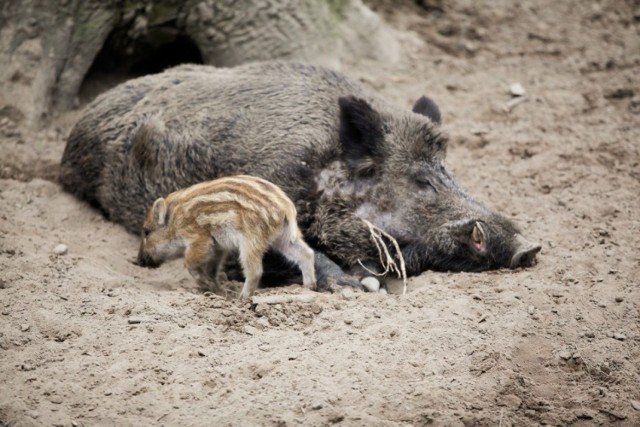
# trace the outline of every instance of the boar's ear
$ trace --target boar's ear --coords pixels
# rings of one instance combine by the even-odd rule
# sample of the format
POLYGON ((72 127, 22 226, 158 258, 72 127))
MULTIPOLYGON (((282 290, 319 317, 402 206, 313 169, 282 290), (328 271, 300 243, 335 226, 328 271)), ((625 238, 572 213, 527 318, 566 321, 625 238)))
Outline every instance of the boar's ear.
POLYGON ((421 96, 415 103, 412 110, 415 113, 423 115, 431 119, 435 124, 441 124, 441 114, 438 107, 434 101, 426 96, 421 96))
POLYGON ((351 171, 359 175, 369 175, 374 172, 376 164, 382 161, 384 157, 384 130, 382 118, 366 101, 352 96, 339 98, 340 114, 340 141, 345 159, 351 171))
POLYGON ((152 207, 153 217, 156 224, 163 227, 166 223, 167 212, 167 208, 166 203, 164 198, 158 198, 154 203, 152 207))

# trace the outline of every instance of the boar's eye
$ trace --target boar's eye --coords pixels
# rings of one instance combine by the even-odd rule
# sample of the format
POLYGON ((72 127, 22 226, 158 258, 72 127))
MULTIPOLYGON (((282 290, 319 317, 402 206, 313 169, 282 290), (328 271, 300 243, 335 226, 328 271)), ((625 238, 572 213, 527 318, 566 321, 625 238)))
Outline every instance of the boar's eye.
POLYGON ((415 178, 415 182, 418 187, 425 190, 430 189, 434 191, 434 192, 438 192, 437 191, 435 187, 431 182, 431 181, 426 178, 422 177, 417 177, 419 178, 415 178))

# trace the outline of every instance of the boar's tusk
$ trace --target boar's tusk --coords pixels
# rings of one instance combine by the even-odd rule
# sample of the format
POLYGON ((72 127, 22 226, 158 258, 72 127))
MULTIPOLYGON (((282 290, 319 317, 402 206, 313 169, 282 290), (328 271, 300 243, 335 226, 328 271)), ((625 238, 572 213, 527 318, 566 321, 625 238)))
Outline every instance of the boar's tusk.
POLYGON ((511 260, 510 267, 512 269, 523 267, 531 266, 535 259, 536 254, 541 250, 541 245, 532 243, 527 240, 520 234, 515 234, 515 244, 516 250, 511 260))

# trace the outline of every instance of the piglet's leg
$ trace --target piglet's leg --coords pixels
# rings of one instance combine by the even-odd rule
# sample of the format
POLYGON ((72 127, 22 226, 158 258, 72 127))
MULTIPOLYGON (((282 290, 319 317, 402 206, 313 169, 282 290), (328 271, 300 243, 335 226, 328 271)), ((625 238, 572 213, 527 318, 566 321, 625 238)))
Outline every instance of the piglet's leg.
POLYGON ((240 249, 239 259, 242 266, 245 277, 245 281, 240 296, 241 299, 246 299, 250 298, 257 288, 263 272, 262 259, 264 251, 257 250, 256 248, 248 245, 244 245, 240 249))
POLYGON ((184 263, 189 272, 196 281, 200 288, 205 291, 215 291, 216 287, 217 287, 214 279, 209 275, 208 266, 211 260, 211 255, 213 251, 211 240, 206 238, 202 238, 193 242, 187 249, 185 253, 184 263))
POLYGON ((274 248, 280 252, 288 259, 298 265, 303 275, 303 287, 314 290, 316 289, 316 279, 314 263, 314 252, 304 241, 300 233, 298 233, 298 237, 295 241, 291 242, 289 238, 289 231, 287 230, 274 242, 274 248))
POLYGON ((213 265, 212 276, 217 284, 228 279, 225 273, 224 269, 229 253, 228 251, 216 247, 214 253, 214 258, 211 262, 213 265))

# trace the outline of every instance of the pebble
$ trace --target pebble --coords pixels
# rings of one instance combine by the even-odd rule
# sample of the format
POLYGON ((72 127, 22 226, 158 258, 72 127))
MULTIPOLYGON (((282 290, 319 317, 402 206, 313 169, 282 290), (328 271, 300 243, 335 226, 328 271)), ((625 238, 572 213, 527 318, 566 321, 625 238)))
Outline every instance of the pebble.
POLYGON ((361 283, 366 290, 370 292, 378 292, 380 288, 380 283, 378 279, 374 277, 369 276, 369 277, 362 278, 361 283))
POLYGON ((249 335, 255 335, 259 333, 259 330, 256 328, 250 325, 245 325, 244 330, 245 333, 249 335))
POLYGON ((349 287, 344 287, 341 292, 341 295, 343 299, 347 300, 351 300, 355 298, 356 296, 354 291, 349 287))
POLYGON ((581 408, 579 409, 573 411, 573 412, 576 417, 576 418, 583 419, 593 419, 597 416, 597 412, 594 410, 586 408, 581 408))
POLYGON ((518 409, 521 405, 522 404, 522 400, 518 397, 516 395, 510 394, 509 395, 505 395, 500 397, 498 401, 498 405, 503 406, 505 406, 510 409, 514 410, 518 409))
POLYGON ((258 316, 264 316, 268 314, 269 309, 267 305, 265 304, 257 304, 254 310, 258 316))
POLYGON ((620 333, 614 333, 613 336, 616 340, 618 340, 622 341, 626 339, 626 336, 624 334, 620 333))
POLYGON ((135 318, 129 318, 128 320, 128 324, 139 324, 141 323, 141 319, 135 318))
POLYGON ((637 411, 640 411, 640 401, 634 400, 630 400, 630 403, 633 408, 637 411))
POLYGON ((313 404, 312 403, 311 409, 313 410, 317 410, 322 409, 323 405, 322 402, 317 402, 313 404))
POLYGON ((621 296, 616 296, 615 299, 615 301, 619 303, 623 301, 625 299, 621 296))
POLYGON ((63 399, 59 396, 53 395, 55 396, 51 396, 49 400, 50 400, 51 403, 57 404, 61 404, 63 401, 63 399))
POLYGON ((563 351, 559 353, 559 357, 564 360, 567 360, 571 358, 572 356, 572 354, 568 351, 563 351))
POLYGON ((25 324, 21 325, 21 330, 22 332, 26 332, 30 329, 30 325, 28 324, 25 324))
POLYGON ((591 331, 586 331, 584 335, 586 336, 584 337, 591 338, 595 338, 595 333, 591 331))
POLYGON ((533 315, 535 312, 535 307, 531 305, 529 307, 528 305, 527 311, 529 315, 533 315))
POLYGON ((511 84, 509 89, 512 96, 517 97, 523 96, 527 93, 526 92, 523 86, 519 83, 515 83, 511 84))
POLYGON ((197 353, 199 356, 204 357, 207 355, 201 350, 198 350, 197 353))
POLYGON ((58 244, 53 250, 54 254, 60 256, 65 255, 68 251, 68 247, 64 244, 58 244))

